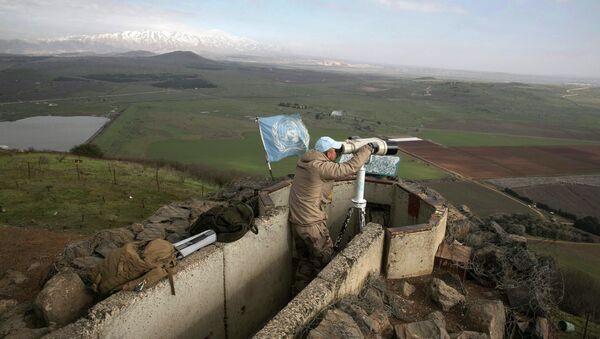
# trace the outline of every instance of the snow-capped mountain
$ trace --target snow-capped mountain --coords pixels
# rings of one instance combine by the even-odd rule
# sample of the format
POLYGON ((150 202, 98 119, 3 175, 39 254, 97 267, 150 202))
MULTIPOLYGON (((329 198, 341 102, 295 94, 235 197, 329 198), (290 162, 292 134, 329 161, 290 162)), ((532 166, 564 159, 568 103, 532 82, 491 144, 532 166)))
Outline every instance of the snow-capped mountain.
POLYGON ((238 53, 261 54, 270 50, 276 50, 275 46, 268 46, 247 38, 235 36, 219 30, 212 30, 197 34, 178 32, 143 30, 145 31, 129 31, 101 34, 72 36, 54 39, 41 40, 30 42, 19 40, 8 40, 0 41, 0 52, 5 53, 61 53, 84 52, 105 53, 122 52, 134 50, 144 50, 161 53, 179 50, 188 50, 201 53, 238 53))

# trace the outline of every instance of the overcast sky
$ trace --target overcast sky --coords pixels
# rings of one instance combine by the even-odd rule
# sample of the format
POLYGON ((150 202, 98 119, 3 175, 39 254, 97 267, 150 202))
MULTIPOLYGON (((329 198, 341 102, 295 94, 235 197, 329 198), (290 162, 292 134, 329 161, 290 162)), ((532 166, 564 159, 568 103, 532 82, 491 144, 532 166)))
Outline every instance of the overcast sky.
POLYGON ((169 1, 53 0, 0 0, 0 39, 28 39, 60 37, 70 35, 105 33, 142 29, 193 32, 216 29, 232 34, 279 46, 293 53, 376 63, 518 73, 600 77, 600 0, 423 0, 341 0, 335 1, 299 0, 263 1, 259 0, 211 1, 173 0, 169 1))

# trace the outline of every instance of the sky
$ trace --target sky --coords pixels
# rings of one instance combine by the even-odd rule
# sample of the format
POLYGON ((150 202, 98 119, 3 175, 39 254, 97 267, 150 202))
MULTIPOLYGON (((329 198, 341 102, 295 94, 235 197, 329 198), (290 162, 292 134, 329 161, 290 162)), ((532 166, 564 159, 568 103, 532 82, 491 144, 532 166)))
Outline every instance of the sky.
POLYGON ((121 32, 125 30, 163 30, 195 33, 215 29, 275 46, 294 54, 339 59, 358 62, 510 73, 600 77, 600 0, 331 0, 291 0, 271 1, 253 0, 211 1, 191 0, 151 1, 131 0, 125 1, 103 0, 0 0, 0 39, 28 39, 53 38, 74 35, 121 32))

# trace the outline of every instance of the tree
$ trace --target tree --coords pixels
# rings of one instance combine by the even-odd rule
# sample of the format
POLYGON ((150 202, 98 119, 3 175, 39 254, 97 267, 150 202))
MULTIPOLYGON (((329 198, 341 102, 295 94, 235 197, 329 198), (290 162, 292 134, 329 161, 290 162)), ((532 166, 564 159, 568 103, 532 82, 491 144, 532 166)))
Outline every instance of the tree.
POLYGON ((75 147, 71 148, 70 153, 77 155, 85 156, 95 158, 101 158, 103 157, 103 153, 99 146, 98 146, 94 144, 80 144, 82 145, 73 146, 75 147))

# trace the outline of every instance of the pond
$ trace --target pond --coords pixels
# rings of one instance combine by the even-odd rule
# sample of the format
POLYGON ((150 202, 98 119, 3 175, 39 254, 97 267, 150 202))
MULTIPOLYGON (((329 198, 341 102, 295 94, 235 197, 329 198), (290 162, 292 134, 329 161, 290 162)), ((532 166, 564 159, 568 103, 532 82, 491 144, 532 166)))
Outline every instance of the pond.
POLYGON ((36 150, 68 151, 74 146, 83 143, 91 137, 105 125, 110 120, 104 117, 82 116, 65 117, 61 116, 37 116, 9 122, 0 122, 0 145, 4 145, 14 149, 25 149, 32 148, 36 150))

